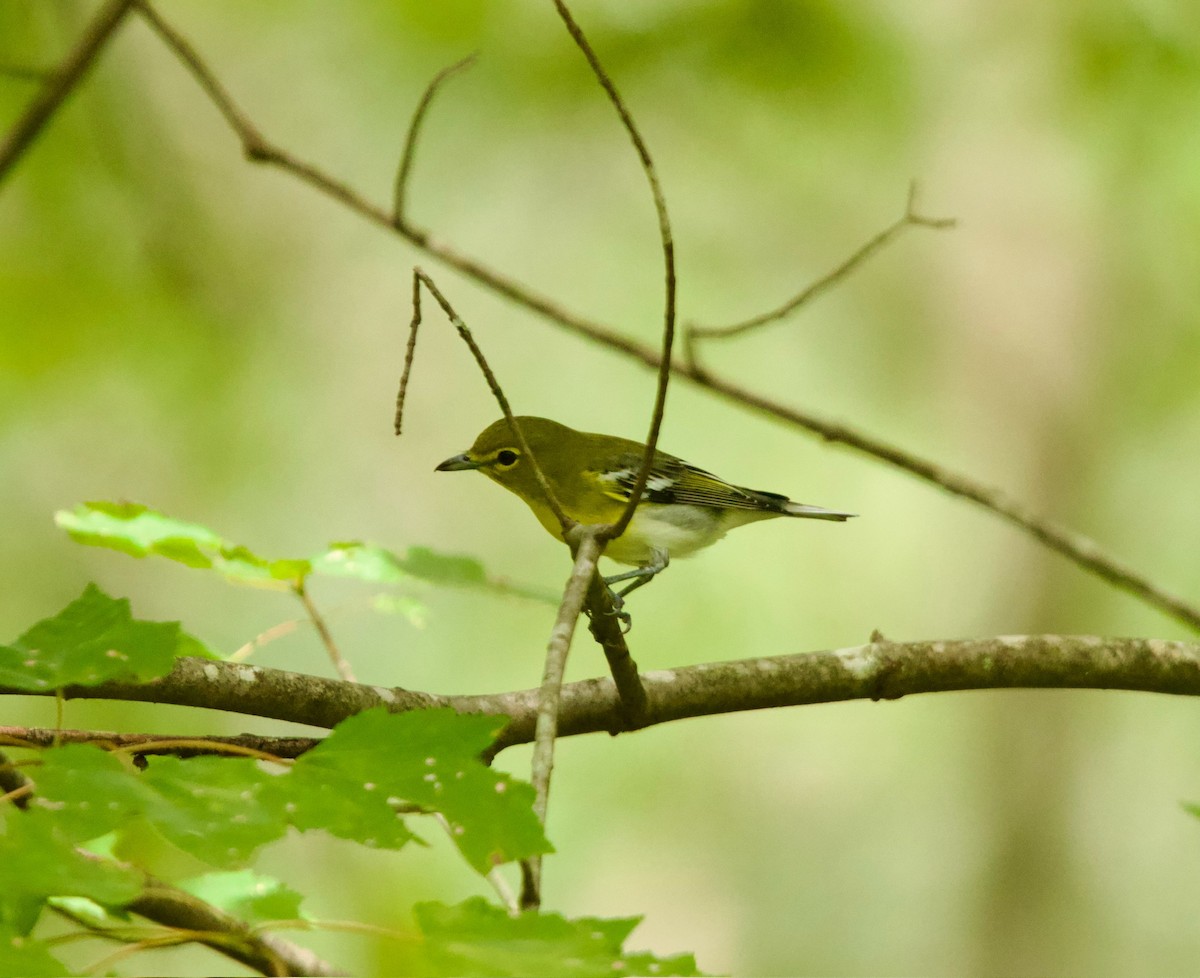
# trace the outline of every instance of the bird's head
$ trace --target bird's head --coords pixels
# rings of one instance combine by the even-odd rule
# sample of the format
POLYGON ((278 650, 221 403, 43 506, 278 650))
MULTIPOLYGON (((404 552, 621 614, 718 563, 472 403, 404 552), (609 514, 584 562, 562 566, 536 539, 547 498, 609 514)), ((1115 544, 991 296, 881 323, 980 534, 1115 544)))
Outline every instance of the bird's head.
MULTIPOLYGON (((541 495, 533 470, 520 446, 520 442, 508 421, 502 417, 482 431, 468 450, 445 460, 436 467, 436 471, 478 470, 500 484, 526 498, 541 495)), ((556 459, 571 443, 576 433, 571 429, 547 419, 529 416, 515 418, 528 445, 545 473, 552 468, 556 459)))

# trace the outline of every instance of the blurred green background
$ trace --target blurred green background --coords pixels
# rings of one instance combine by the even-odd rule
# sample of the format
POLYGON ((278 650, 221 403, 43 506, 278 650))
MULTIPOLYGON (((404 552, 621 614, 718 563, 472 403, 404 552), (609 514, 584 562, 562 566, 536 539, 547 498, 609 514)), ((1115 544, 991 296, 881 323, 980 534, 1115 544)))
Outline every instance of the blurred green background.
MULTIPOLYGON (((1196 486, 1200 401, 1200 6, 1178 0, 784 2, 780 0, 578 0, 573 9, 626 97, 657 160, 675 225, 682 318, 720 325, 778 304, 901 213, 909 178, 920 179, 924 212, 959 219, 954 232, 912 231, 845 284, 781 326, 705 350, 711 367, 777 399, 827 414, 1010 491, 1183 595, 1200 596, 1196 486)), ((173 57, 135 18, 0 192, 0 639, 14 636, 97 581, 147 618, 170 618, 227 652, 299 610, 281 596, 236 589, 181 568, 78 547, 53 527, 51 512, 85 499, 136 499, 272 555, 302 556, 345 537, 475 555, 496 575, 556 589, 567 576, 567 557, 516 499, 474 476, 432 473, 498 414, 465 349, 431 311, 419 351, 403 439, 390 434, 415 251, 281 173, 245 163, 229 130, 173 57)), ((1200 957, 1200 826, 1179 804, 1200 797, 1200 721, 1195 702, 1128 693, 1003 691, 785 710, 682 722, 615 739, 597 735, 560 743, 549 821, 548 907, 571 914, 648 915, 630 943, 665 953, 691 949, 705 970, 744 974, 1191 973, 1200 957)), ((440 237, 579 311, 653 343, 661 321, 661 260, 647 189, 616 119, 547 3, 486 0, 313 2, 169 0, 159 8, 190 38, 267 136, 385 204, 407 122, 421 90, 437 69, 475 50, 481 60, 435 103, 411 190, 412 216, 440 237)), ((680 383, 670 396, 662 446, 739 482, 863 514, 851 524, 773 524, 745 529, 636 595, 631 647, 643 669, 860 644, 875 627, 896 640, 1048 631, 1189 638, 1183 627, 1107 587, 985 513, 880 465, 824 444, 680 383)), ((535 603, 427 588, 423 623, 359 611, 354 592, 313 585, 361 679, 450 694, 535 686, 552 612, 535 603)), ((652 376, 425 261, 484 346, 517 411, 640 438, 652 398, 652 376)), ((433 833, 431 849, 383 855, 325 839, 293 839, 270 849, 263 865, 306 892, 314 915, 406 928, 410 902, 485 892, 433 833)), ((96 5, 52 0, 0 0, 0 63, 54 65, 96 5)), ((202 732, 285 729, 246 718, 135 705, 70 703, 69 726, 202 732)), ((358 973, 395 970, 394 944, 321 933, 304 939, 358 973)), ((257 655, 262 664, 329 674, 321 648, 304 628, 257 655)), ((5 723, 53 723, 52 704, 5 700, 5 723)), ((0 123, 15 120, 34 86, 1 78, 0 123)), ((569 677, 602 673, 599 651, 579 640, 569 677)), ((160 964, 205 973, 213 958, 174 952, 160 964)), ((500 765, 527 777, 528 751, 511 750, 500 765)))

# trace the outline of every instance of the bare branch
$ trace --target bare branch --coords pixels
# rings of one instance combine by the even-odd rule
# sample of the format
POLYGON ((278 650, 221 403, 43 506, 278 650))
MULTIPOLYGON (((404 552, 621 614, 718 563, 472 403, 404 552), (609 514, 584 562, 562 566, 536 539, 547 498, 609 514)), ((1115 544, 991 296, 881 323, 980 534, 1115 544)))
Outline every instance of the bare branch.
MULTIPOLYGON (((994 513, 1097 576, 1200 632, 1200 608, 1154 584, 1146 577, 1104 553, 1094 541, 1041 518, 998 491, 849 427, 768 399, 729 380, 718 378, 695 364, 672 363, 669 368, 676 375, 727 398, 896 467, 916 477, 969 500, 994 513)), ((409 227, 396 229, 389 214, 315 168, 266 143, 249 123, 194 50, 180 35, 164 22, 144 1, 139 6, 163 39, 190 70, 236 132, 249 158, 274 164, 376 224, 402 236, 405 240, 489 289, 576 334, 631 357, 661 372, 669 362, 660 352, 568 310, 546 296, 409 227)))
POLYGON ((661 357, 651 422, 641 463, 624 510, 608 534, 609 539, 619 537, 627 527, 640 501, 652 466, 662 421, 671 371, 670 367, 676 315, 676 276, 673 239, 664 195, 649 150, 620 96, 579 26, 562 0, 554 0, 555 7, 573 39, 584 55, 597 79, 612 103, 635 148, 652 193, 659 227, 665 270, 665 300, 664 323, 661 344, 661 357))
POLYGON ((308 949, 275 935, 268 934, 184 891, 151 877, 143 893, 125 909, 169 927, 214 937, 207 939, 198 935, 199 942, 266 975, 329 976, 346 975, 308 949))
POLYGON ((592 580, 587 597, 587 611, 590 619, 589 628, 593 637, 603 650, 618 693, 620 704, 620 723, 614 723, 609 732, 633 731, 643 725, 647 706, 646 694, 636 663, 631 655, 619 622, 611 591, 597 573, 592 580))
POLYGON ((433 99, 444 82, 473 65, 477 58, 477 54, 472 54, 458 62, 443 69, 432 79, 422 96, 412 118, 406 139, 394 187, 392 221, 398 229, 407 227, 406 206, 407 187, 411 170, 415 157, 416 146, 424 120, 433 99))
MULTIPOLYGON (((1082 568, 1200 633, 1200 607, 1152 582, 1147 576, 1105 552, 1095 540, 1042 517, 1007 494, 848 425, 772 399, 728 379, 716 376, 696 364, 674 363, 673 373, 744 407, 748 407, 894 467, 990 511, 1082 568)), ((624 336, 600 324, 568 312, 532 292, 510 292, 482 274, 475 280, 538 312, 565 329, 638 360, 650 368, 658 369, 662 362, 657 350, 624 336)))
MULTIPOLYGON (((345 682, 340 680, 239 663, 182 656, 167 676, 145 683, 121 683, 90 687, 67 687, 63 692, 65 699, 113 699, 199 707, 272 719, 288 720, 328 729, 347 717, 373 707, 406 710, 450 705, 445 698, 418 692, 345 682)), ((0 687, 0 695, 32 695, 27 691, 0 687)))
MULTIPOLYGON (((630 655, 616 619, 612 599, 595 573, 586 594, 594 638, 601 644, 621 695, 626 729, 634 728, 646 702, 638 677, 636 664, 630 655)), ((566 539, 573 523, 559 505, 508 406, 507 401, 470 333, 426 275, 415 269, 413 287, 413 316, 397 400, 395 430, 400 435, 405 397, 413 363, 420 313, 420 286, 424 280, 471 349, 525 454, 533 460, 535 475, 556 516, 566 539)), ((664 244, 667 280, 667 306, 663 363, 669 363, 674 324, 675 288, 673 251, 666 208, 653 163, 634 124, 610 80, 566 8, 559 4, 559 9, 573 37, 584 52, 631 135, 651 185, 664 244)), ((396 184, 394 210, 394 225, 402 231, 411 230, 404 217, 404 196, 422 122, 434 96, 445 79, 474 62, 474 55, 440 72, 427 87, 411 123, 396 184)), ((651 444, 643 457, 640 488, 636 486, 622 518, 610 533, 617 536, 627 523, 641 493, 654 451, 651 444)), ((659 387, 652 422, 652 435, 656 439, 661 420, 669 369, 660 370, 659 387)), ((540 861, 526 872, 526 891, 536 902, 540 861)))
POLYGON ((80 83, 107 42, 113 35, 137 0, 109 0, 87 27, 75 47, 60 66, 46 77, 43 87, 0 143, 0 183, 32 144, 56 111, 80 83))
MULTIPOLYGON (((170 755, 183 758, 199 756, 265 756, 284 759, 293 759, 317 746, 321 738, 307 737, 276 737, 245 734, 225 736, 183 737, 171 734, 129 733, 95 730, 61 730, 45 727, 0 726, 0 744, 11 747, 42 748, 54 746, 59 743, 90 743, 107 750, 119 750, 138 755, 170 755)), ((0 790, 5 783, 0 779, 0 790)))
POLYGON ((24 809, 28 804, 28 797, 32 791, 32 782, 4 753, 0 751, 0 795, 11 801, 19 808, 24 809))
POLYGON ((390 214, 367 201, 345 184, 326 175, 313 165, 300 160, 267 141, 234 101, 189 42, 164 20, 148 0, 136 0, 138 11, 154 31, 177 56, 213 103, 242 143, 243 153, 249 160, 278 166, 357 213, 379 225, 396 230, 390 214))
POLYGON ((916 210, 917 185, 914 181, 910 186, 904 214, 861 246, 851 255, 832 270, 778 307, 743 321, 722 327, 688 326, 685 332, 685 346, 689 361, 693 360, 693 342, 697 339, 716 339, 733 337, 762 326, 781 320, 800 307, 836 285, 908 227, 917 226, 935 229, 952 228, 956 223, 954 219, 934 219, 922 216, 916 210))
MULTIPOLYGON (((596 565, 603 548, 599 527, 581 527, 571 533, 575 560, 549 640, 545 658, 543 677, 539 691, 531 772, 531 780, 535 790, 534 812, 543 826, 546 821, 550 783, 554 762, 554 753, 562 686, 568 653, 574 633, 589 587, 596 578, 596 565)), ((521 909, 535 909, 541 904, 541 855, 536 855, 522 862, 523 883, 520 903, 521 909)))
MULTIPOLYGON (((1027 688, 1121 689, 1200 697, 1200 644, 1150 639, 1120 639, 1091 636, 1032 635, 968 640, 905 642, 875 642, 851 648, 713 663, 642 674, 648 700, 644 727, 687 718, 762 709, 866 699, 896 699, 913 694, 980 689, 1027 688)), ((563 686, 559 738, 604 730, 618 699, 609 679, 592 679, 563 686)), ((508 693, 487 705, 512 718, 493 748, 494 752, 529 741, 532 733, 534 691, 508 693)), ((456 708, 481 706, 486 698, 456 699, 456 708)))
POLYGON ((254 652, 275 640, 291 633, 304 623, 306 619, 290 619, 278 623, 262 632, 244 644, 228 657, 229 661, 240 662, 250 657, 254 652))
MULTIPOLYGON (((1088 636, 1031 635, 964 640, 900 642, 875 641, 858 647, 704 664, 642 674, 648 702, 643 727, 687 718, 761 709, 865 699, 894 699, 913 694, 975 689, 1026 688, 1118 689, 1200 697, 1200 644, 1153 639, 1088 636)), ((511 718, 493 750, 533 741, 540 690, 533 689, 497 694, 449 696, 353 684, 278 670, 195 658, 180 658, 171 674, 147 684, 107 683, 91 687, 67 687, 66 698, 146 701, 209 708, 331 728, 346 717, 374 706, 385 706, 394 712, 445 707, 472 714, 502 715, 511 718)), ((558 737, 609 731, 620 702, 612 679, 598 678, 563 685, 558 737)), ((25 690, 0 688, 0 695, 34 695, 25 690)), ((283 748, 267 747, 278 756, 286 756, 283 748)))

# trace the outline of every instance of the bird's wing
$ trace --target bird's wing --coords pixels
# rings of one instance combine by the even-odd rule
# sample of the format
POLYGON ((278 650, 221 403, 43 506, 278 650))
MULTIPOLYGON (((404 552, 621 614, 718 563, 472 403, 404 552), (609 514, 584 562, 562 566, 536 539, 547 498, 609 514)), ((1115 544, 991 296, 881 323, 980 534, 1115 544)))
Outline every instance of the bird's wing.
MULTIPOLYGON (((781 512, 788 498, 778 494, 758 492, 739 487, 677 458, 660 452, 656 456, 647 478, 643 500, 660 504, 686 504, 721 509, 736 509, 781 512)), ((614 458, 602 471, 594 474, 607 496, 624 501, 628 499, 634 487, 641 460, 641 454, 624 453, 614 458)))

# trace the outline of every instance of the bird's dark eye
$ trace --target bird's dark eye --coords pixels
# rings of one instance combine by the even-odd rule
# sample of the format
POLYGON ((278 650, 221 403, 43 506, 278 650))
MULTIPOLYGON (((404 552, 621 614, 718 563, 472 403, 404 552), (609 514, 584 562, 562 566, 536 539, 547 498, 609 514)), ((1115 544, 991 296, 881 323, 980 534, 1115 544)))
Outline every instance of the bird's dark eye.
POLYGON ((497 456, 497 461, 499 465, 507 467, 511 466, 516 463, 518 456, 516 452, 507 449, 499 452, 497 456))

